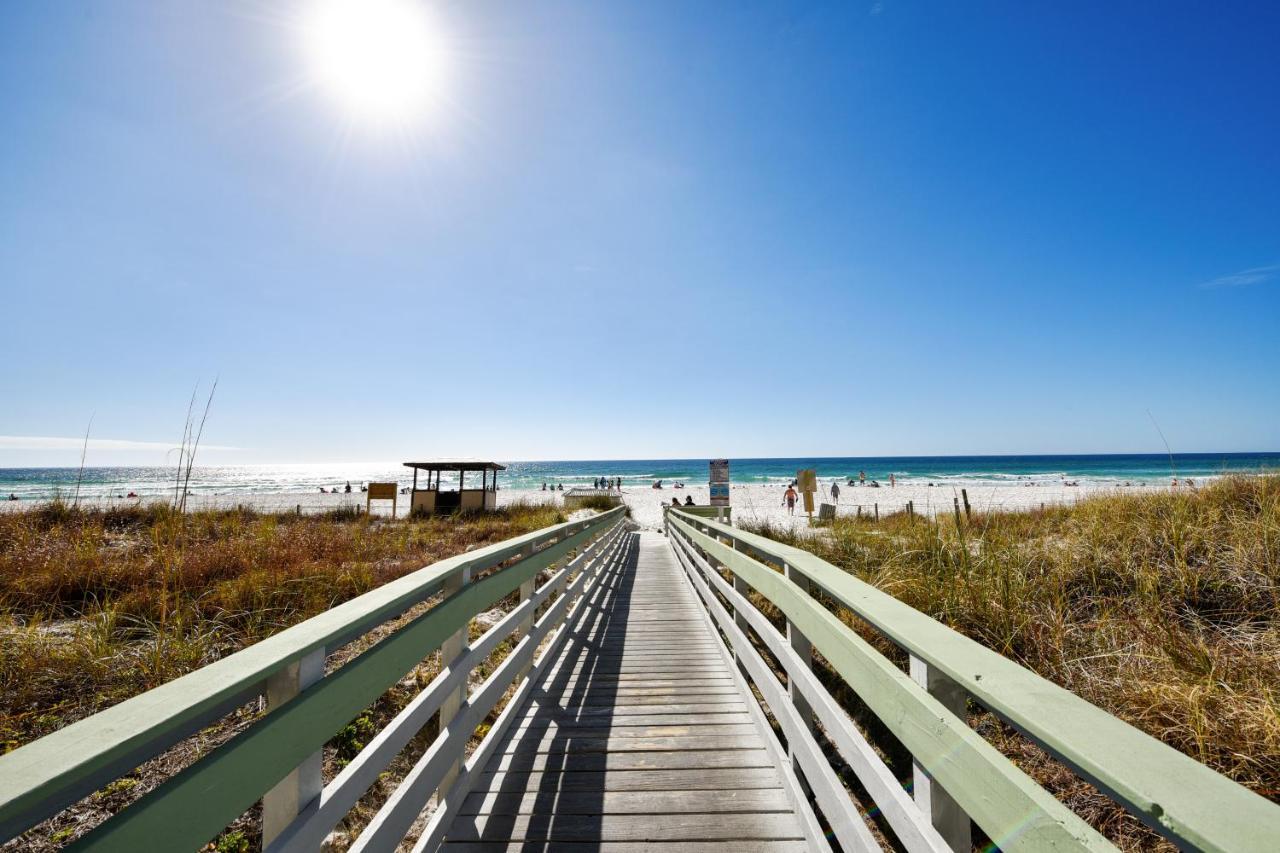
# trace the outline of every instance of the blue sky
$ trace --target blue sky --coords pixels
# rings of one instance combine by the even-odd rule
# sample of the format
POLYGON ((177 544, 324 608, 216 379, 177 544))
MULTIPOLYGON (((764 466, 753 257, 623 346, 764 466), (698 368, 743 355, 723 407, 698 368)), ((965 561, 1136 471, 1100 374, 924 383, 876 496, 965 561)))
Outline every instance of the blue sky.
POLYGON ((1280 10, 1271 4, 1060 4, 452 2, 433 6, 439 45, 449 58, 443 105, 399 133, 363 125, 303 79, 295 21, 307 19, 308 3, 67 2, 0 7, 0 279, 5 367, 0 376, 0 466, 73 463, 89 417, 97 438, 156 445, 94 446, 90 464, 158 463, 179 434, 193 385, 220 377, 206 436, 209 462, 358 461, 455 454, 513 459, 1163 451, 1149 409, 1176 451, 1280 450, 1280 10))

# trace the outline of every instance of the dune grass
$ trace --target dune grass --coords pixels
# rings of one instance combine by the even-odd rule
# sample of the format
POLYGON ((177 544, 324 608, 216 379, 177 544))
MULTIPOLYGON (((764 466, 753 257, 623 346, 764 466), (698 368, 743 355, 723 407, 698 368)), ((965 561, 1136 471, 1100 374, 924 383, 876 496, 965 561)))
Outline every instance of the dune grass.
MULTIPOLYGON (((240 649, 388 581, 452 555, 564 521, 563 512, 551 505, 514 504, 496 512, 392 521, 343 510, 316 515, 264 514, 244 509, 182 513, 166 505, 120 509, 79 509, 56 501, 36 510, 0 514, 0 752, 5 752, 240 649)), ((0 848, 38 852, 59 850, 196 759, 248 728, 264 709, 260 703, 252 702, 0 848)), ((434 652, 337 733, 324 748, 324 778, 331 779, 442 667, 434 652)), ((344 850, 437 735, 434 717, 344 820, 329 841, 329 849, 344 850)), ((259 849, 260 813, 256 804, 205 849, 248 853, 259 849)), ((434 604, 433 598, 340 650, 328 661, 331 669, 361 652, 434 604)), ((511 650, 507 643, 479 668, 482 676, 511 650)), ((496 605, 495 613, 515 606, 514 594, 496 605)), ((479 617, 471 626, 473 637, 485 629, 479 617)))
MULTIPOLYGON (((965 523, 946 515, 935 520, 896 514, 875 521, 842 516, 815 537, 761 525, 755 531, 810 551, 1008 657, 1266 797, 1280 802, 1280 476, 1224 478, 1203 487, 1156 494, 1101 496, 1044 511, 980 514, 965 523)), ((1153 834, 976 707, 973 723, 1021 766, 1123 846, 1140 849, 1156 843, 1153 834)), ((889 654, 891 646, 846 612, 844 619, 889 654)), ((905 767, 894 768, 909 774, 909 759, 890 755, 905 767)))
POLYGON ((181 513, 161 504, 142 508, 78 509, 55 502, 35 510, 0 514, 0 752, 7 751, 82 717, 190 671, 391 580, 443 558, 565 520, 557 508, 538 505, 516 505, 494 513, 393 522, 361 515, 271 515, 242 509, 181 513))

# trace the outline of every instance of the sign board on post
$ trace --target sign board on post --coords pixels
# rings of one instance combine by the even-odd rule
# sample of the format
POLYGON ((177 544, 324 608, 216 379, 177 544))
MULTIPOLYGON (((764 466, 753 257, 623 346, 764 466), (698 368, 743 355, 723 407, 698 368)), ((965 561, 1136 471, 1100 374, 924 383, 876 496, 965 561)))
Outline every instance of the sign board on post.
POLYGON ((816 469, 804 469, 797 472, 796 478, 799 489, 802 493, 804 510, 811 518, 814 510, 814 494, 817 490, 816 469))
POLYGON ((374 483, 370 482, 367 488, 366 515, 369 514, 372 500, 392 500, 392 517, 396 517, 398 485, 396 482, 374 483))
POLYGON ((709 462, 709 470, 710 506, 725 507, 730 506, 729 475, 729 459, 716 459, 709 462))

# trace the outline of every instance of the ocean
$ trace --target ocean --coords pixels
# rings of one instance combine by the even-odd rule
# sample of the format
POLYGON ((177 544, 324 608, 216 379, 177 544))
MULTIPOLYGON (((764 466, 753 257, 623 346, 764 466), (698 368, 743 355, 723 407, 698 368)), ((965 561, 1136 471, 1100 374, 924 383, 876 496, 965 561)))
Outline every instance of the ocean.
MULTIPOLYGON (((957 486, 1015 480, 1053 482, 1064 479, 1106 485, 1170 480, 1173 476, 1199 479, 1230 473, 1280 473, 1280 452, 1248 453, 1071 455, 898 457, 818 457, 730 459, 731 481, 738 483, 781 483, 790 481, 799 469, 816 468, 820 480, 844 481, 865 472, 867 479, 886 483, 891 472, 900 482, 925 481, 957 486)), ((396 481, 407 486, 412 480, 412 471, 396 464, 293 464, 285 465, 205 466, 194 468, 189 487, 197 495, 250 495, 315 492, 319 489, 371 481, 396 481)), ((57 496, 72 497, 80 477, 80 496, 90 498, 114 497, 133 492, 144 497, 174 494, 175 469, 155 467, 93 467, 80 472, 77 468, 0 468, 0 499, 12 494, 23 500, 45 500, 57 496)), ((507 470, 498 475, 500 489, 539 489, 544 482, 571 486, 589 484, 597 477, 622 477, 625 486, 647 486, 655 481, 705 483, 708 477, 708 459, 669 459, 665 460, 599 460, 506 462, 507 470)))

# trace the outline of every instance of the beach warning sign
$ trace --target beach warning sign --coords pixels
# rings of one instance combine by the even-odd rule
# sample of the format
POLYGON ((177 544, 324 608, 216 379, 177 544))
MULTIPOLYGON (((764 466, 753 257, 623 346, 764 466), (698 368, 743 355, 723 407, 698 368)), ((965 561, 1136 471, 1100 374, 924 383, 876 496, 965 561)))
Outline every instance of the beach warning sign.
POLYGON ((714 459, 709 462, 709 478, 710 506, 726 507, 730 505, 729 472, 729 459, 714 459))

